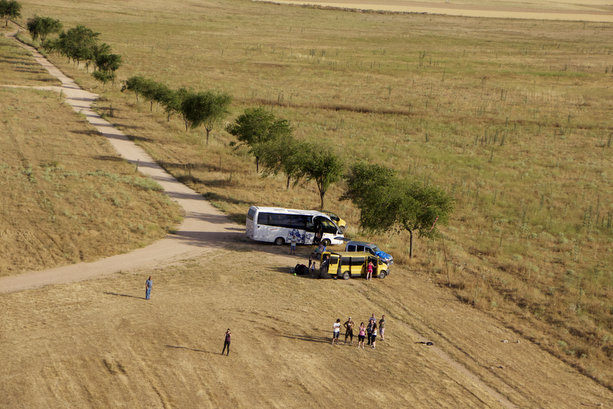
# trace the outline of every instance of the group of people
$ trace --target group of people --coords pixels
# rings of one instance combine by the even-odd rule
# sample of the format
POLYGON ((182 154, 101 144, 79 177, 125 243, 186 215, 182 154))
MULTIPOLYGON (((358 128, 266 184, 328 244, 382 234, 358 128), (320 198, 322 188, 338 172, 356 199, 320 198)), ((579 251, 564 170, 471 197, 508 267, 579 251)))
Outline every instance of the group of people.
MULTIPOLYGON (((370 318, 369 318, 367 326, 362 321, 357 329, 358 341, 358 347, 364 349, 364 343, 367 338, 367 345, 371 346, 372 349, 376 348, 376 341, 378 336, 380 336, 381 341, 384 341, 385 327, 385 315, 377 322, 374 312, 370 318)), ((355 323, 350 316, 347 321, 342 325, 345 329, 344 344, 347 344, 347 339, 350 338, 350 345, 353 345, 354 329, 355 323)), ((341 327, 341 321, 339 317, 333 325, 333 330, 332 345, 338 345, 340 336, 341 327)))

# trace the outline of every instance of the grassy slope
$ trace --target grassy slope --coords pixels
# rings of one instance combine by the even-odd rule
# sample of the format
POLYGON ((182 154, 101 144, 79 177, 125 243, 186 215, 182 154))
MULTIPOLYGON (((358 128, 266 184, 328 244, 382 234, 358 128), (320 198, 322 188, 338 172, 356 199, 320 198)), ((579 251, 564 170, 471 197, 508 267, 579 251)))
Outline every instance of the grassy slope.
MULTIPOLYGON (((14 88, 0 88, 0 135, 0 176, 3 200, 0 206, 0 276, 94 259, 119 253, 147 244, 163 236, 179 220, 180 210, 158 190, 159 186, 134 173, 134 168, 121 160, 104 139, 95 132, 69 106, 62 104, 56 92, 14 88)), ((7 83, 25 85, 57 85, 36 66, 34 61, 13 44, 9 46, 6 39, 0 38, 3 60, 0 64, 0 74, 7 83)))
MULTIPOLYGON (((446 187, 458 201, 454 219, 445 232, 446 242, 419 243, 418 258, 411 267, 433 272, 435 280, 452 286, 457 297, 494 314, 547 349, 581 366, 586 371, 610 384, 612 271, 611 225, 613 194, 611 172, 611 101, 607 88, 611 75, 611 25, 560 22, 516 21, 340 12, 237 2, 209 2, 194 4, 137 1, 126 3, 93 2, 77 9, 70 2, 56 1, 52 3, 24 2, 29 11, 61 18, 67 26, 82 23, 96 29, 125 59, 119 76, 142 74, 174 86, 223 89, 235 95, 235 112, 258 103, 276 104, 275 112, 293 121, 298 137, 318 139, 338 150, 349 161, 357 159, 387 163, 407 175, 446 187), (372 112, 353 112, 363 108, 372 112)), ((160 113, 148 114, 148 105, 135 105, 132 97, 108 89, 117 113, 115 121, 144 144, 167 168, 179 176, 189 174, 195 185, 238 220, 250 203, 313 207, 318 204, 313 186, 305 185, 286 194, 282 180, 257 179, 247 154, 228 150, 229 137, 217 131, 211 146, 202 147, 199 133, 184 133, 178 120, 167 123, 160 113)), ((336 203, 340 188, 330 191, 329 206, 357 226, 357 212, 347 203, 336 203)), ((402 261, 405 237, 373 237, 402 261)), ((95 86, 85 73, 76 76, 84 83, 95 86)))
POLYGON ((287 274, 288 267, 305 259, 307 248, 299 248, 299 257, 286 256, 287 249, 237 242, 232 249, 216 250, 197 260, 159 271, 117 274, 113 277, 4 295, 0 300, 3 318, 0 322, 0 382, 0 407, 15 408, 58 407, 163 407, 167 408, 338 407, 364 406, 387 408, 503 408, 485 389, 484 383, 522 408, 577 408, 583 405, 608 407, 613 401, 611 392, 573 371, 529 342, 516 343, 516 335, 495 320, 457 301, 447 292, 407 270, 398 268, 388 279, 371 281, 313 280, 287 274), (329 344, 331 324, 338 318, 365 321, 371 313, 387 315, 386 341, 378 341, 376 350, 329 344), (220 356, 225 328, 233 331, 230 357, 220 356), (152 273, 154 286, 151 302, 143 301, 144 279, 152 273), (436 346, 428 347, 417 341, 432 340, 436 346), (466 368, 480 378, 471 378, 466 368))

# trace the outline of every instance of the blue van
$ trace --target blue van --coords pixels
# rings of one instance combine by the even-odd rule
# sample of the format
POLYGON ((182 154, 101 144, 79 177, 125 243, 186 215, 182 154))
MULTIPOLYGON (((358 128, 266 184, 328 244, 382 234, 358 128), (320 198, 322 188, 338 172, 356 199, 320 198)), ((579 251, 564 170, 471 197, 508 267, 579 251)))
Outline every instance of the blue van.
POLYGON ((366 242, 356 241, 349 241, 346 243, 345 252, 366 252, 379 257, 384 262, 389 265, 393 264, 393 257, 389 254, 379 249, 376 244, 366 242))

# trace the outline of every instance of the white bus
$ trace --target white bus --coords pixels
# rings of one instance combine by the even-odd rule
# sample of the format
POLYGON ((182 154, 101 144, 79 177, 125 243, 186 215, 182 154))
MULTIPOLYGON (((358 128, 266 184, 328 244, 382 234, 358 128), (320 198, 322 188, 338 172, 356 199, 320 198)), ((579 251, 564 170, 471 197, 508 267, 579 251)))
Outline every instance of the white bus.
POLYGON ((298 244, 313 244, 317 233, 321 234, 321 242, 327 245, 332 244, 343 244, 343 234, 336 224, 325 214, 317 211, 251 206, 246 219, 246 234, 248 238, 258 241, 271 242, 280 245, 290 242, 292 231, 298 238, 298 244))

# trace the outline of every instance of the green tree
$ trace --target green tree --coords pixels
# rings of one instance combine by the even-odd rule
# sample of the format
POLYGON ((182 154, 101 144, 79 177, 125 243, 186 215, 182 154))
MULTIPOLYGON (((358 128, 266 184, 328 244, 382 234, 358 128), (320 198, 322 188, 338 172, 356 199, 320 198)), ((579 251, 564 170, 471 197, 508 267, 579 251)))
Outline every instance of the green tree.
POLYGON ((259 172, 259 163, 261 151, 259 145, 278 138, 291 136, 292 130, 289 122, 284 119, 277 119, 272 112, 261 108, 251 108, 247 110, 236 119, 234 123, 227 126, 226 131, 236 137, 239 142, 248 146, 251 154, 255 156, 256 172, 259 172))
POLYGON ((136 101, 138 104, 139 100, 139 96, 141 93, 142 85, 145 81, 145 78, 137 75, 138 76, 133 76, 127 79, 122 87, 121 91, 123 92, 127 90, 131 91, 135 93, 136 101))
POLYGON ((41 44, 45 43, 46 39, 49 34, 55 33, 59 33, 62 29, 62 24, 59 19, 55 19, 48 17, 44 17, 36 16, 27 20, 27 28, 30 33, 33 40, 36 40, 40 37, 41 44))
POLYGON ((193 128, 204 125, 206 132, 206 144, 208 145, 210 133, 216 124, 217 124, 228 114, 228 110, 231 100, 230 94, 222 93, 218 93, 208 91, 187 95, 181 104, 181 111, 186 122, 186 130, 188 125, 193 128))
POLYGON ((260 144, 256 146, 254 150, 258 156, 263 167, 263 174, 267 176, 272 174, 276 175, 280 172, 284 173, 286 180, 286 189, 289 189, 292 179, 294 179, 294 184, 298 183, 303 175, 302 164, 308 156, 311 149, 310 145, 295 140, 291 134, 286 134, 260 144))
POLYGON ((168 122, 173 114, 182 114, 181 109, 183 101, 185 100, 190 93, 187 89, 181 88, 177 90, 173 90, 167 87, 166 90, 160 89, 156 97, 157 101, 164 106, 165 111, 167 115, 167 120, 168 122))
POLYGON ((138 84, 140 93, 144 98, 150 102, 150 112, 152 112, 153 104, 156 100, 156 95, 159 95, 159 91, 160 87, 165 85, 156 82, 156 81, 148 78, 144 78, 143 81, 138 84))
MULTIPOLYGON (((96 41, 91 47, 91 51, 87 60, 86 61, 86 68, 88 72, 90 64, 94 64, 94 71, 101 68, 98 65, 98 59, 111 54, 111 47, 107 43, 103 43, 99 44, 96 41)), ((104 63, 103 61, 100 62, 104 63)))
POLYGON ((399 179, 393 170, 377 165, 355 164, 346 177, 347 189, 342 198, 351 200, 360 210, 360 223, 363 228, 375 231, 387 231, 395 229, 403 229, 409 232, 410 237, 409 246, 409 256, 413 257, 413 243, 414 233, 418 233, 420 237, 426 237, 431 238, 436 236, 438 224, 446 224, 453 209, 453 200, 443 191, 435 187, 399 179))
POLYGON ((324 197, 330 185, 337 182, 342 178, 343 170, 343 163, 341 158, 334 153, 330 151, 328 147, 323 145, 319 146, 315 145, 307 152, 309 152, 301 166, 303 175, 309 180, 313 180, 316 182, 320 198, 320 208, 324 210, 324 197))
POLYGON ((388 186, 394 183, 396 178, 396 174, 393 170, 380 165, 360 163, 357 163, 351 166, 350 170, 345 177, 347 187, 341 199, 345 200, 350 198, 359 208, 363 203, 365 204, 376 199, 376 195, 372 194, 377 189, 383 186, 388 186))
POLYGON ((121 56, 117 54, 101 54, 97 56, 95 61, 97 69, 103 71, 109 71, 114 72, 120 67, 121 63, 121 56))
POLYGON ((60 34, 57 45, 59 51, 71 60, 77 63, 77 65, 82 61, 92 60, 99 33, 95 33, 90 29, 82 25, 79 25, 60 34))
POLYGON ((109 82, 113 82, 115 79, 115 73, 111 71, 101 70, 97 70, 92 73, 92 75, 96 80, 100 81, 104 84, 108 83, 109 82))
POLYGON ((14 19, 21 16, 21 4, 14 0, 0 0, 0 16, 5 19, 5 27, 7 27, 9 19, 14 19))

